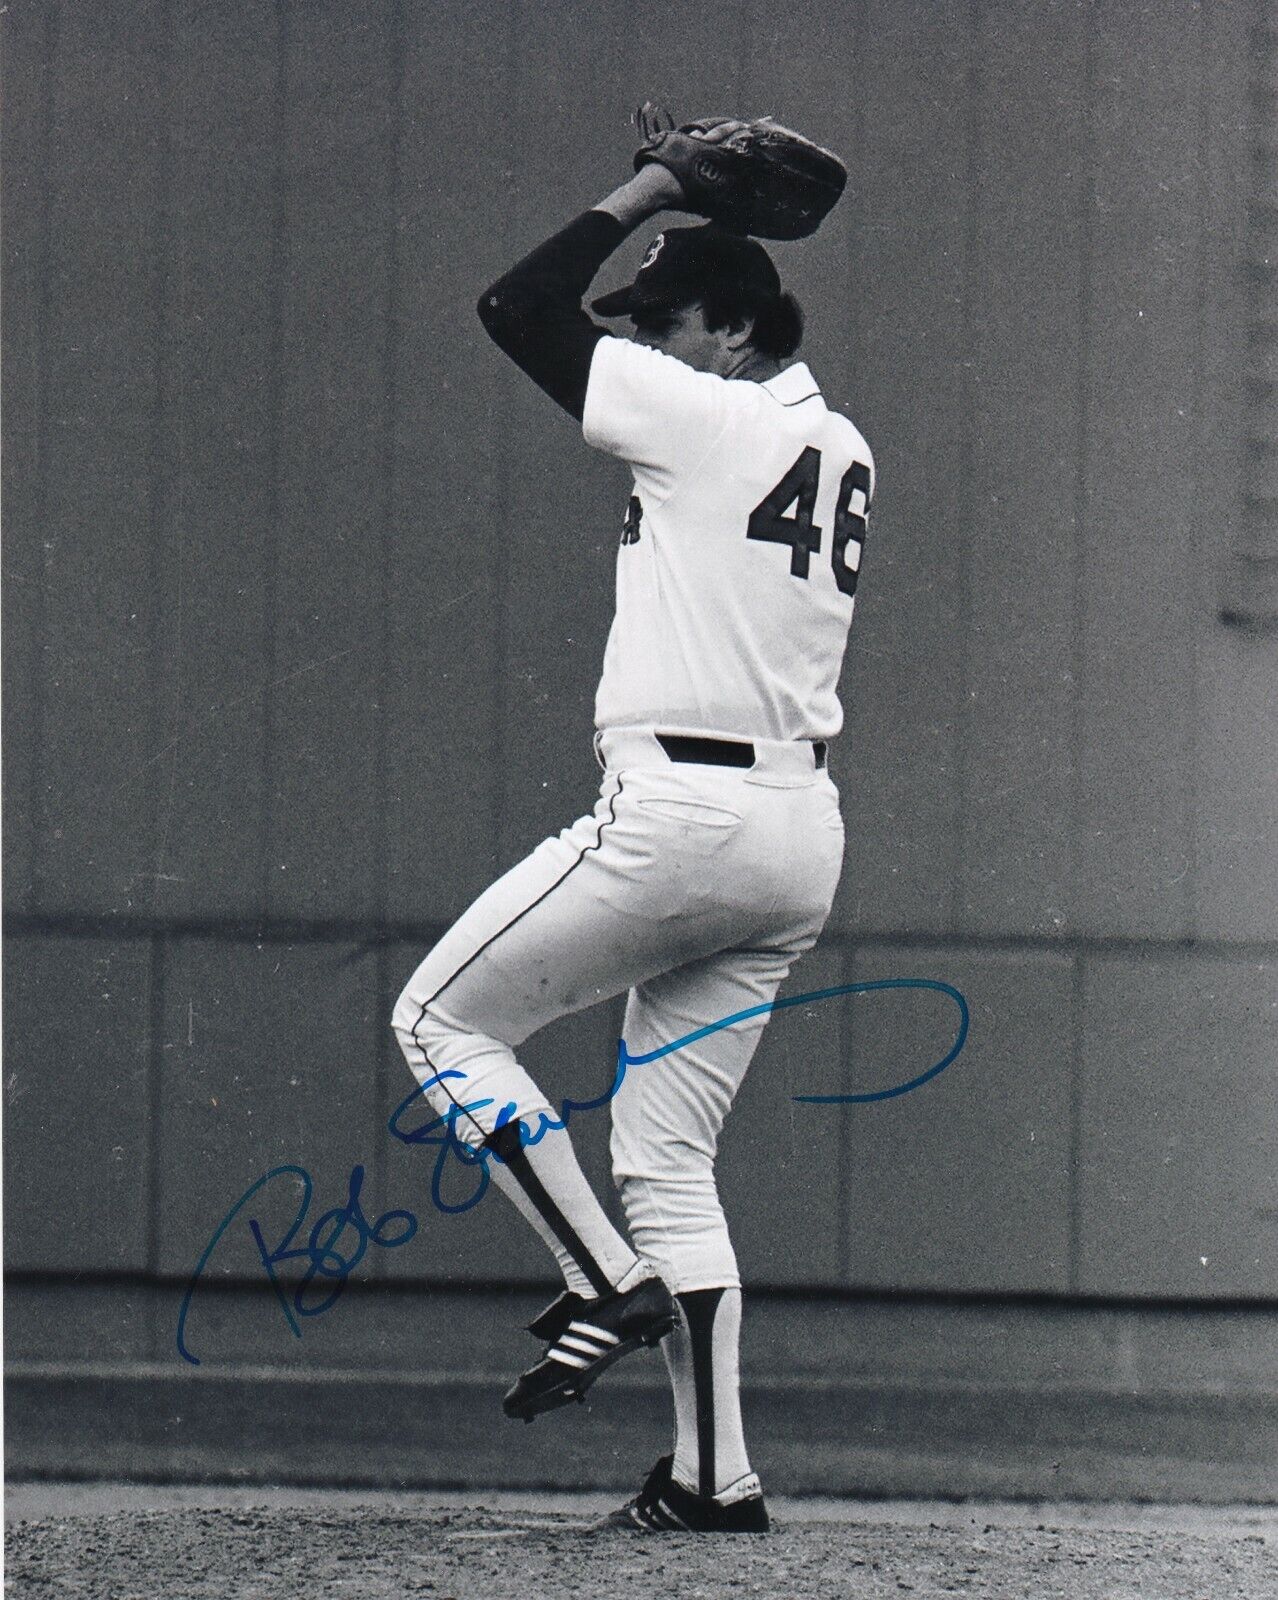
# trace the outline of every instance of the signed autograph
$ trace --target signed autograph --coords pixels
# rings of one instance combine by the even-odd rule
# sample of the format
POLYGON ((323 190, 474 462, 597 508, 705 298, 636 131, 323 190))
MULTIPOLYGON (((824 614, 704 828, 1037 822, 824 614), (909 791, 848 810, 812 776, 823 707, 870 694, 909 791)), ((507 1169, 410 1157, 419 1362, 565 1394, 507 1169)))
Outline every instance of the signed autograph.
MULTIPOLYGON (((304 1243, 297 1242, 310 1208, 314 1184, 308 1172, 299 1165, 283 1164, 260 1176, 238 1199, 215 1230, 197 1264, 183 1296, 176 1333, 178 1353, 192 1365, 202 1364, 186 1344, 185 1329, 194 1293, 217 1246, 254 1197, 276 1180, 290 1180, 299 1191, 297 1210, 281 1241, 269 1246, 256 1217, 245 1219, 270 1284, 293 1336, 302 1337, 299 1318, 319 1316, 334 1307, 349 1277, 373 1244, 388 1250, 407 1244, 418 1232, 418 1217, 406 1209, 389 1210, 370 1222, 360 1201, 365 1169, 359 1164, 351 1169, 346 1204, 328 1209, 312 1225, 304 1243), (278 1268, 302 1261, 306 1267, 291 1294, 281 1282, 278 1268), (316 1299, 311 1292, 318 1279, 326 1290, 316 1299), (349 1249, 338 1248, 349 1234, 349 1249)), ((604 1093, 590 1100, 564 1099, 557 1118, 540 1111, 534 1129, 519 1121, 520 1147, 538 1144, 548 1133, 566 1129, 574 1114, 600 1109, 616 1097, 630 1068, 647 1065, 716 1032, 765 1013, 850 995, 892 989, 924 989, 944 993, 959 1009, 959 1027, 949 1051, 925 1072, 888 1089, 843 1095, 794 1095, 797 1103, 820 1105, 862 1104, 899 1097, 934 1079, 958 1057, 966 1041, 971 1015, 960 990, 936 979, 899 978, 836 986, 777 1000, 734 1013, 646 1054, 632 1055, 620 1039, 615 1076, 604 1093)), ((389 1133, 407 1145, 432 1145, 437 1149, 431 1180, 431 1201, 442 1214, 459 1214, 479 1203, 490 1183, 489 1160, 500 1159, 489 1147, 474 1149, 456 1135, 457 1118, 492 1104, 491 1099, 452 1104, 446 1113, 406 1127, 409 1112, 430 1088, 464 1073, 443 1072, 416 1086, 395 1109, 388 1122, 389 1133), (474 1174, 469 1190, 460 1201, 445 1200, 444 1189, 450 1160, 474 1174)), ((512 1102, 501 1109, 495 1121, 499 1129, 516 1118, 517 1107, 512 1102)))

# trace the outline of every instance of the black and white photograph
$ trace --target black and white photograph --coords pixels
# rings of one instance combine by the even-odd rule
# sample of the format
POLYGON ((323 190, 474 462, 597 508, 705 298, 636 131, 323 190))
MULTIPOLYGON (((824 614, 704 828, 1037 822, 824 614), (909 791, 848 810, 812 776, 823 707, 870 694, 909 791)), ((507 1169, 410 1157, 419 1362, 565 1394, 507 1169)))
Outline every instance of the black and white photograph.
POLYGON ((5 1589, 12 1600, 730 1600, 1270 1600, 1278 1591, 1278 0, 192 0, 11 0, 0 6, 3 413, 3 1126, 5 1589))

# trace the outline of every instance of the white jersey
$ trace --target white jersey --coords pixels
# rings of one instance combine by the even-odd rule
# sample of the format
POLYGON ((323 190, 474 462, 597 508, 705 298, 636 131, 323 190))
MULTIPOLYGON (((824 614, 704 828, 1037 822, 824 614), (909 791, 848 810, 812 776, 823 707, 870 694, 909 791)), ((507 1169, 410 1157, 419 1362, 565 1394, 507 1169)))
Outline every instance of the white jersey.
POLYGON ((867 508, 873 493, 873 460, 863 435, 846 419, 828 409, 808 368, 799 361, 764 384, 703 373, 652 348, 606 335, 594 351, 583 416, 584 439, 631 464, 635 486, 618 555, 615 613, 596 701, 596 726, 606 729, 636 724, 787 740, 832 738, 843 724, 837 686, 851 618, 867 508))

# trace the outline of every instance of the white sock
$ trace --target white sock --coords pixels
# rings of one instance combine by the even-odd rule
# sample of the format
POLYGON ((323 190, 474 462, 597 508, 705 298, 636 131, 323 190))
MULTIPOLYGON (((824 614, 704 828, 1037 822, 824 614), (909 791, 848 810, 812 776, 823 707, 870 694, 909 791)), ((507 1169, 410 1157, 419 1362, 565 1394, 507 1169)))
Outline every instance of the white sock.
POLYGON ((686 1292, 676 1295, 682 1320, 662 1344, 673 1388, 676 1426, 673 1476, 686 1490, 701 1495, 717 1495, 751 1473, 744 1439, 739 1393, 739 1343, 742 1293, 733 1287, 686 1292))

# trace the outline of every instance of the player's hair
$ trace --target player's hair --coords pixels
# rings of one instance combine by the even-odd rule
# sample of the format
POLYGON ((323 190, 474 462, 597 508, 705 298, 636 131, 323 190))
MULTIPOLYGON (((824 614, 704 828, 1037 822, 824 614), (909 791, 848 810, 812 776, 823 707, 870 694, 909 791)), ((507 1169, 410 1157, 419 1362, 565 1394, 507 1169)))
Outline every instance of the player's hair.
POLYGON ((793 294, 786 292, 761 302, 729 289, 711 286, 702 295, 706 326, 711 332, 724 327, 736 327, 753 316, 751 343, 760 354, 775 359, 785 359, 794 354, 801 344, 804 326, 803 312, 793 294))

